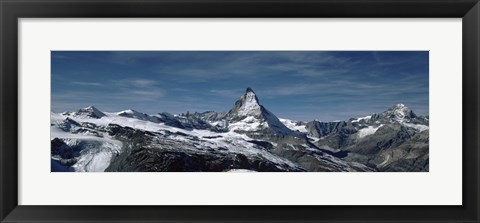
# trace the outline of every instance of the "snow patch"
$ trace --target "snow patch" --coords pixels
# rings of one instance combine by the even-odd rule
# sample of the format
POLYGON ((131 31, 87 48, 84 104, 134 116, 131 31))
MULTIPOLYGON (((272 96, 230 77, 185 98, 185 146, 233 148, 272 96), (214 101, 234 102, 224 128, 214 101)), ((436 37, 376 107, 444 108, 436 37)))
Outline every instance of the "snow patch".
POLYGON ((376 127, 370 126, 369 126, 365 128, 359 130, 357 134, 358 138, 362 138, 367 136, 370 135, 374 134, 379 128, 383 126, 383 124, 376 127))
POLYGON ((315 137, 308 135, 307 134, 307 138, 310 139, 308 140, 315 143, 316 142, 320 140, 322 138, 315 137))
POLYGON ((372 116, 370 114, 369 116, 361 117, 351 121, 354 122, 358 122, 362 120, 367 120, 371 119, 372 116))
POLYGON ((413 128, 420 131, 421 132, 422 132, 429 129, 429 126, 419 124, 405 123, 401 123, 404 125, 408 127, 413 128))
POLYGON ((306 128, 306 125, 302 124, 300 124, 297 122, 292 120, 279 118, 280 122, 282 123, 288 128, 294 131, 304 132, 304 133, 308 132, 306 128))
POLYGON ((237 122, 233 123, 232 123, 228 126, 230 131, 238 130, 245 131, 253 131, 260 130, 260 129, 268 127, 268 123, 262 121, 252 116, 249 116, 237 122))

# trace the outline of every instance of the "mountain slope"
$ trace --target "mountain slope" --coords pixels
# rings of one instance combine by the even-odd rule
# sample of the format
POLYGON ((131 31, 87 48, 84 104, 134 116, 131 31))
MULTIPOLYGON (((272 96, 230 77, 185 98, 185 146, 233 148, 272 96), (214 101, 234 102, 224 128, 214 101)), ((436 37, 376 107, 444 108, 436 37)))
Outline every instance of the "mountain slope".
POLYGON ((374 166, 381 171, 428 171, 428 122, 428 118, 416 115, 411 109, 402 104, 397 104, 380 113, 374 113, 368 116, 360 118, 353 118, 348 121, 334 122, 322 122, 314 121, 307 123, 306 127, 309 132, 309 136, 313 137, 312 143, 321 148, 336 152, 343 151, 349 154, 344 160, 359 162, 369 166, 374 166), (406 159, 421 159, 423 164, 427 163, 416 168, 405 166, 406 159), (415 152, 411 149, 418 145, 422 145, 422 149, 415 152), (387 153, 396 154, 398 155, 386 155, 387 153), (425 137, 418 137, 422 135, 425 137))

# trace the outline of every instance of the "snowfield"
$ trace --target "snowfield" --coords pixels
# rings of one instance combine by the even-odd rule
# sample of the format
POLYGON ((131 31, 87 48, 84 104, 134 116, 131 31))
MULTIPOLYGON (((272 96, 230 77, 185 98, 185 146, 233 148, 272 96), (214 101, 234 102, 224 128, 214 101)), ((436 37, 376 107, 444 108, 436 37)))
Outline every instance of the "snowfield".
POLYGON ((419 124, 405 123, 401 123, 404 125, 408 127, 416 129, 421 132, 427 130, 429 130, 429 126, 419 124))
MULTIPOLYGON (((112 158, 120 153, 122 146, 122 142, 106 137, 99 137, 88 135, 77 134, 73 134, 65 132, 57 127, 53 126, 51 128, 51 139, 57 138, 61 139, 69 146, 77 146, 81 148, 80 154, 76 163, 72 167, 75 172, 101 172, 105 170, 108 166, 112 158)), ((54 163, 57 157, 52 157, 54 163)))
POLYGON ((372 116, 370 114, 369 116, 361 117, 351 121, 354 122, 358 122, 362 120, 367 120, 371 119, 372 116))
MULTIPOLYGON (((229 126, 230 131, 226 132, 214 132, 207 130, 201 130, 195 129, 191 130, 187 130, 166 125, 163 123, 156 123, 149 121, 138 119, 138 117, 133 118, 120 116, 126 112, 112 113, 105 112, 103 117, 99 118, 81 117, 70 114, 59 114, 51 113, 52 124, 59 124, 68 118, 79 123, 91 123, 96 125, 105 127, 112 123, 124 127, 128 127, 144 131, 153 132, 164 133, 165 131, 182 133, 188 136, 201 139, 202 147, 215 149, 220 148, 224 148, 228 150, 220 152, 243 154, 247 156, 257 156, 262 157, 275 163, 287 165, 291 167, 296 167, 296 165, 290 161, 272 154, 260 148, 255 144, 247 141, 255 140, 243 134, 237 133, 236 130, 248 131, 252 131, 269 126, 266 122, 261 122, 257 119, 251 116, 229 126)), ((106 134, 101 137, 85 134, 75 134, 64 131, 56 126, 51 126, 51 139, 57 138, 62 139, 69 143, 72 140, 84 142, 101 142, 96 145, 103 149, 86 148, 79 158, 78 162, 73 167, 75 171, 90 171, 95 172, 104 171, 108 166, 112 157, 120 152, 122 147, 122 142, 112 139, 106 134)), ((177 141, 189 141, 187 137, 176 135, 169 137, 177 141)), ((189 147, 184 148, 189 150, 189 147)))
POLYGON ((287 127, 292 130, 295 131, 304 132, 302 133, 307 133, 308 131, 305 124, 300 124, 297 122, 292 120, 286 119, 284 119, 280 118, 279 120, 287 127))
POLYGON ((369 126, 365 128, 359 130, 357 134, 358 138, 363 138, 369 135, 370 135, 374 134, 377 130, 383 126, 383 124, 380 125, 376 127, 370 126, 369 126))

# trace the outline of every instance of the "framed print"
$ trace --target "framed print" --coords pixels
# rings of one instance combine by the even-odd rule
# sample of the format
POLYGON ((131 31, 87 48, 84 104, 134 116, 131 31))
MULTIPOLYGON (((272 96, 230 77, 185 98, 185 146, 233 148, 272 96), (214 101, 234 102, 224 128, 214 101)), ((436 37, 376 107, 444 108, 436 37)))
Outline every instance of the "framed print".
POLYGON ((428 63, 428 51, 168 51, 51 51, 51 66, 51 172, 260 172, 429 172, 428 63), (75 104, 98 104, 111 109, 132 106, 145 109, 155 114, 155 110, 162 109, 176 113, 163 112, 152 115, 132 109, 115 112, 105 112, 92 105, 76 110, 75 104), (352 118, 371 107, 388 107, 384 111, 357 118, 352 118), (259 99, 263 96, 285 118, 280 118, 259 99), (130 71, 121 77, 127 68, 144 71, 132 79, 130 71), (91 68, 82 68, 85 63, 97 64, 91 68), (415 106, 416 112, 401 102, 415 106), (230 90, 242 85, 247 89, 230 90), (358 73, 373 75, 368 78, 358 73), (234 106, 227 110, 225 104, 234 106), (380 80, 376 84, 370 78, 380 80))
POLYGON ((108 221, 131 222, 234 221, 363 222, 367 221, 430 222, 478 222, 479 196, 478 110, 479 6, 477 1, 274 1, 270 2, 202 1, 47 1, 2 1, 2 55, 0 132, 1 170, 1 193, 0 214, 2 222, 45 222, 56 221, 77 222, 108 221))

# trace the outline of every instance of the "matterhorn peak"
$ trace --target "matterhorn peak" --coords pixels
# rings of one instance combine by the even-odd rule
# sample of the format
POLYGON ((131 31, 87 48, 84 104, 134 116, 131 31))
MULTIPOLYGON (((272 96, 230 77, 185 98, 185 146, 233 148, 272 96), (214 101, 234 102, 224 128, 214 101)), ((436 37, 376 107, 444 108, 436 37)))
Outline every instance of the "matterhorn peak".
POLYGON ((226 116, 228 121, 238 130, 242 130, 255 131, 268 128, 276 134, 278 133, 286 135, 289 134, 293 134, 291 130, 286 127, 276 116, 261 105, 260 104, 258 99, 252 88, 248 87, 246 90, 245 94, 240 97, 235 103, 232 109, 228 112, 226 116), (240 125, 231 123, 240 122, 240 125))
POLYGON ((249 87, 248 87, 245 94, 240 97, 236 102, 234 106, 229 112, 228 114, 231 118, 236 119, 243 118, 249 116, 257 116, 261 115, 261 107, 259 103, 259 101, 256 95, 253 90, 249 87))
POLYGON ((241 97, 245 97, 246 100, 250 102, 255 103, 258 105, 259 105, 259 101, 255 93, 252 88, 248 87, 246 90, 245 95, 241 97))

